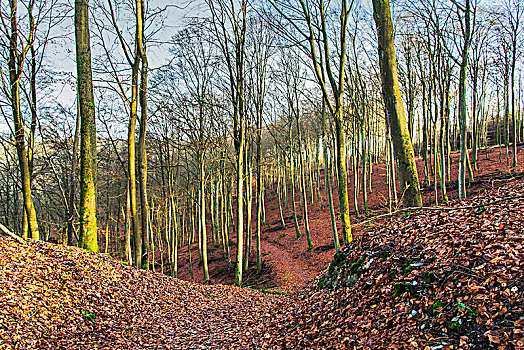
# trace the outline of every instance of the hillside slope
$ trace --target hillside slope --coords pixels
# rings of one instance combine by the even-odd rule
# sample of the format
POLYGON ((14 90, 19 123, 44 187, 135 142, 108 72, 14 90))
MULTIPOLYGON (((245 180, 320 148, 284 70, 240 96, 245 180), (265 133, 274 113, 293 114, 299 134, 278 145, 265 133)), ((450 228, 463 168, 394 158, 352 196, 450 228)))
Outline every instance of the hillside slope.
MULTIPOLYGON (((309 202, 309 222, 314 248, 309 251, 305 234, 302 211, 298 210, 298 221, 303 235, 297 240, 292 216, 285 218, 286 228, 281 225, 276 188, 270 185, 266 190, 266 225, 262 227, 262 258, 264 265, 262 277, 255 274, 255 249, 251 250, 250 271, 243 276, 243 285, 256 285, 257 288, 262 287, 273 288, 283 291, 295 291, 301 289, 307 281, 313 278, 332 261, 335 251, 331 229, 329 209, 325 189, 321 180, 320 196, 313 190, 313 201, 309 202)), ((478 160, 478 171, 474 171, 475 181, 467 180, 468 197, 483 191, 487 188, 497 187, 515 178, 524 179, 524 147, 519 147, 519 166, 511 169, 506 162, 504 148, 492 147, 492 148, 480 150, 478 160)), ((373 192, 368 194, 368 202, 371 216, 387 213, 388 188, 385 180, 387 167, 383 164, 375 164, 370 179, 373 192)), ((228 268, 222 249, 210 245, 208 253, 211 283, 233 284, 235 277, 234 268, 228 268)), ((452 181, 447 183, 447 194, 450 199, 458 198, 458 172, 459 152, 452 152, 451 157, 452 165, 450 169, 452 181)), ((189 281, 193 279, 189 272, 189 261, 187 249, 180 249, 179 256, 178 278, 189 281)), ((194 243, 191 248, 193 265, 194 281, 203 282, 202 268, 197 265, 198 244, 194 243)), ((426 206, 434 205, 435 201, 433 178, 430 174, 431 185, 422 188, 423 200, 426 206)), ((230 232, 231 258, 234 264, 237 238, 235 232, 230 232)), ((350 194, 351 219, 353 224, 366 219, 365 217, 357 218, 353 210, 353 196, 350 194)), ((418 158, 417 164, 420 181, 424 184, 424 162, 418 158)), ((336 187, 333 187, 335 212, 340 212, 336 187)), ((354 184, 354 175, 351 171, 348 175, 350 184, 354 184)), ((298 190, 295 198, 298 209, 300 207, 300 200, 298 190)), ((359 196, 360 211, 362 209, 362 192, 359 196)), ((357 236, 361 226, 354 228, 354 232, 357 236)), ((443 204, 439 185, 439 203, 443 204)), ((286 210, 284 205, 283 214, 291 213, 291 209, 286 210)), ((340 220, 337 220, 337 226, 340 234, 340 220)))
POLYGON ((524 204, 524 183, 514 182, 501 188, 486 192, 466 201, 452 203, 455 208, 430 208, 411 213, 399 213, 365 230, 354 244, 344 249, 324 272, 301 293, 288 296, 266 294, 252 290, 219 285, 204 286, 125 266, 105 255, 90 253, 79 249, 38 242, 21 245, 0 236, 0 349, 60 348, 79 349, 299 349, 322 348, 379 349, 383 348, 448 349, 524 349, 524 343, 524 204))
POLYGON ((454 208, 432 208, 398 214, 362 233, 359 240, 336 256, 330 267, 305 290, 296 304, 292 306, 269 326, 271 335, 266 335, 263 346, 270 348, 307 349, 313 348, 370 349, 401 348, 412 349, 524 349, 524 183, 514 182, 501 188, 485 192, 470 200, 453 202, 454 208))
POLYGON ((125 266, 107 256, 87 252, 79 249, 39 242, 21 245, 0 236, 0 349, 55 349, 59 348, 78 349, 205 349, 249 348, 252 344, 250 330, 287 301, 287 297, 270 295, 250 290, 221 285, 205 286, 125 266))
MULTIPOLYGON (((38 242, 21 245, 0 235, 0 349, 283 349, 338 348, 361 349, 399 348, 432 349, 524 349, 524 184, 512 177, 523 175, 516 172, 492 172, 499 164, 484 168, 485 174, 476 178, 475 196, 465 201, 454 200, 449 207, 403 212, 371 222, 360 232, 355 232, 356 241, 335 257, 335 261, 304 289, 303 285, 325 267, 333 257, 327 209, 321 205, 312 213, 311 227, 316 246, 307 252, 304 237, 295 240, 292 226, 282 231, 269 200, 268 217, 272 225, 265 228, 262 247, 268 271, 258 278, 283 291, 302 291, 288 295, 272 295, 248 289, 221 285, 205 286, 126 266, 106 255, 87 252, 77 248, 38 242)), ((217 269, 215 283, 220 277, 227 284, 227 269, 217 269)))

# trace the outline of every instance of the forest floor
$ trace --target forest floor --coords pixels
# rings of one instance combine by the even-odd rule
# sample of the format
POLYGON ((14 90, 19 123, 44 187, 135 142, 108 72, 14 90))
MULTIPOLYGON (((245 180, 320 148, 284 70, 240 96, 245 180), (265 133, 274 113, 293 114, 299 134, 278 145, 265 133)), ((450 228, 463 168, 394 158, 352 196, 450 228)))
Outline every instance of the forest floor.
MULTIPOLYGON (((261 239, 262 243, 263 269, 261 274, 256 275, 256 259, 254 243, 250 259, 249 271, 244 274, 243 286, 252 286, 256 289, 272 289, 284 292, 291 292, 299 290, 310 280, 319 274, 333 259, 335 253, 326 192, 322 186, 320 199, 314 191, 314 202, 309 204, 309 219, 311 235, 314 247, 308 250, 304 227, 302 211, 298 194, 296 198, 297 214, 302 236, 297 240, 292 215, 285 218, 286 228, 282 228, 275 189, 266 189, 266 225, 262 227, 261 239)), ((519 146, 518 159, 518 167, 512 169, 508 166, 505 147, 493 147, 478 151, 478 170, 474 172, 474 180, 470 181, 467 176, 467 194, 471 196, 506 182, 522 178, 524 174, 524 148, 519 146)), ((232 266, 228 266, 221 247, 210 245, 208 255, 211 284, 233 284, 235 267, 236 236, 232 234, 230 238, 232 266)), ((368 195, 368 204, 370 216, 388 213, 388 190, 386 182, 386 167, 382 164, 373 165, 371 181, 373 192, 368 195)), ((187 249, 179 250, 178 279, 203 283, 203 274, 202 265, 198 263, 198 246, 195 242, 191 247, 193 270, 193 278, 189 272, 189 260, 187 249)), ((459 152, 452 152, 451 159, 450 177, 454 180, 447 183, 447 194, 449 201, 458 198, 458 186, 457 182, 458 172, 459 152)), ((427 187, 422 187, 424 206, 435 205, 434 182, 432 177, 427 187)), ((355 215, 352 192, 354 174, 349 172, 351 220, 354 226, 359 222, 366 221, 367 217, 355 215)), ((422 158, 417 158, 417 164, 421 185, 424 183, 424 164, 422 158)), ((338 197, 334 186, 334 212, 339 213, 338 197)), ((438 184, 438 203, 443 204, 439 182, 438 184)), ((359 234, 360 226, 355 226, 352 231, 355 235, 359 234)), ((359 193, 359 205, 362 212, 362 193, 359 193)), ((340 219, 337 223, 339 238, 341 238, 340 219)))
MULTIPOLYGON (((220 247, 211 247, 210 268, 212 285, 204 285, 130 267, 103 254, 90 253, 77 248, 32 241, 25 245, 0 237, 0 349, 284 349, 339 348, 362 349, 400 348, 441 349, 524 349, 524 249, 524 202, 523 165, 510 171, 505 163, 498 163, 498 149, 489 149, 486 155, 481 153, 478 172, 468 187, 469 200, 456 200, 456 182, 449 183, 450 206, 409 212, 403 211, 354 228, 355 241, 335 258, 328 211, 317 198, 310 212, 310 223, 314 248, 308 251, 304 235, 296 240, 292 221, 286 221, 286 229, 279 229, 278 204, 268 200, 262 244, 264 266, 262 274, 256 275, 252 264, 244 279, 245 288, 232 287, 233 272, 224 261, 220 247)), ((387 212, 384 206, 384 167, 375 166, 372 179, 374 190, 369 199, 373 215, 387 212)), ((194 278, 198 283, 202 277, 193 246, 194 278)), ((182 256, 179 277, 192 279, 182 256)), ((424 189, 425 203, 431 205, 431 189, 424 189)), ((456 177, 457 156, 453 154, 452 178, 456 177)), ((524 152, 519 152, 519 164, 524 164, 524 152)))
POLYGON ((76 248, 41 242, 32 242, 22 245, 0 236, 0 306, 0 349, 208 349, 249 348, 253 346, 252 326, 262 324, 274 310, 280 310, 288 300, 285 296, 266 294, 248 289, 222 285, 206 286, 169 277, 159 273, 135 269, 102 254, 96 254, 76 248))
POLYGON ((301 292, 292 296, 293 302, 267 322, 263 330, 258 336, 260 348, 283 349, 422 349, 426 350, 449 349, 524 349, 524 183, 520 180, 512 180, 499 187, 484 191, 466 200, 453 200, 448 207, 431 207, 419 210, 401 211, 360 231, 357 239, 333 259, 328 269, 324 271, 301 292))

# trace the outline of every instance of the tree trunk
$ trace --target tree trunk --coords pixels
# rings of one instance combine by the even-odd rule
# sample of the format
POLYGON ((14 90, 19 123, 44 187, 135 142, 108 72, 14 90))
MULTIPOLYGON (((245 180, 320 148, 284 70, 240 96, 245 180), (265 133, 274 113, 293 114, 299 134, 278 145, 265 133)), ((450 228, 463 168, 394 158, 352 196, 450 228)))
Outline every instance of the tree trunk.
POLYGON ((325 191, 327 192, 332 232, 333 237, 334 241, 335 251, 338 252, 341 250, 340 245, 336 223, 335 213, 334 209, 333 200, 332 189, 329 172, 329 155, 326 140, 327 136, 325 124, 325 105, 323 101, 322 114, 322 143, 324 162, 324 175, 325 191))
POLYGON ((353 239, 351 230, 350 215, 348 192, 347 188, 348 184, 346 162, 346 152, 345 129, 342 116, 342 108, 340 107, 337 111, 335 119, 336 131, 337 147, 336 152, 338 180, 339 185, 338 187, 340 210, 342 220, 342 233, 345 245, 351 243, 353 239))
POLYGON ((204 164, 203 153, 200 156, 200 180, 199 185, 200 187, 199 191, 200 199, 200 208, 199 212, 200 218, 199 217, 201 232, 202 257, 203 267, 204 283, 209 283, 209 275, 207 253, 207 235, 206 220, 205 197, 205 179, 204 164))
MULTIPOLYGON (((135 41, 135 57, 132 65, 131 88, 130 115, 128 129, 128 169, 130 193, 131 228, 134 239, 134 263, 137 268, 142 268, 142 237, 140 233, 138 210, 137 209, 136 160, 136 128, 138 100, 138 85, 139 73, 140 57, 137 51, 142 32, 139 26, 141 22, 141 17, 137 12, 137 21, 135 41)), ((138 7, 140 1, 136 1, 138 7)))
POLYGON ((75 27, 76 47, 77 69, 77 84, 79 109, 81 118, 80 138, 80 227, 79 246, 89 250, 98 252, 96 210, 96 178, 97 156, 94 100, 92 80, 90 38, 88 23, 88 0, 75 0, 75 27))
POLYGON ((470 1, 466 0, 465 17, 465 31, 464 46, 462 50, 462 61, 460 67, 459 90, 459 112, 460 134, 460 156, 458 181, 459 198, 466 198, 466 192, 465 175, 467 163, 467 123, 466 86, 467 70, 470 39, 470 1))
MULTIPOLYGON (((257 142, 256 160, 257 164, 256 205, 256 270, 257 274, 261 272, 262 267, 261 254, 261 237, 262 215, 262 198, 263 192, 262 188, 263 184, 262 177, 261 150, 262 117, 262 113, 260 111, 257 115, 257 130, 256 134, 257 142)), ((277 187, 277 195, 279 203, 279 210, 280 216, 282 219, 282 212, 281 205, 280 196, 278 192, 278 184, 277 187)))
POLYGON ((172 254, 173 254, 172 258, 173 270, 173 277, 177 278, 178 274, 178 252, 179 230, 179 226, 177 214, 177 206, 173 198, 172 197, 170 201, 171 203, 171 208, 173 217, 174 233, 172 241, 173 250, 172 254))
POLYGON ((413 149, 405 116, 398 81, 394 44, 394 35, 389 3, 389 0, 373 0, 374 15, 377 31, 379 57, 381 72, 383 95, 392 135, 394 146, 395 156, 398 162, 397 167, 401 188, 403 195, 403 203, 404 207, 418 207, 422 206, 422 201, 413 149))
POLYGON ((311 238, 309 223, 308 212, 308 200, 306 190, 305 173, 305 161, 303 156, 302 147, 302 140, 300 120, 300 113, 297 107, 296 115, 296 119, 298 139, 299 165, 300 177, 302 193, 303 203, 303 208, 304 222, 308 247, 308 249, 312 249, 313 245, 311 238))
POLYGON ((125 254, 126 260, 129 266, 133 265, 132 244, 131 228, 130 207, 130 199, 129 182, 126 191, 126 209, 124 214, 125 224, 125 254))
POLYGON ((77 176, 76 175, 77 163, 78 161, 77 156, 79 143, 80 131, 80 124, 81 118, 79 109, 78 108, 74 138, 72 154, 72 163, 70 176, 69 193, 69 202, 67 216, 67 245, 72 246, 73 244, 73 225, 75 213, 75 197, 77 176))
MULTIPOLYGON (((236 261, 235 286, 241 286, 242 280, 242 268, 243 238, 243 168, 244 168, 243 161, 244 145, 243 130, 239 139, 239 146, 237 150, 237 177, 236 181, 237 189, 237 228, 237 242, 236 261)), ((239 127, 243 129, 243 128, 243 125, 239 127)))
POLYGON ((517 134, 517 130, 518 126, 517 121, 517 114, 515 110, 515 104, 516 100, 515 95, 515 74, 517 51, 517 46, 516 33, 513 39, 512 55, 511 78, 511 102, 512 124, 512 137, 513 151, 512 164, 512 168, 517 167, 517 141, 518 143, 517 134))
POLYGON ((295 184, 294 179, 293 181, 295 175, 294 166, 294 157, 292 151, 290 153, 290 182, 291 191, 290 195, 291 195, 292 208, 293 220, 296 233, 296 239, 300 238, 301 236, 301 232, 299 226, 296 212, 295 191, 295 184))
POLYGON ((139 38, 138 47, 140 57, 142 62, 139 95, 141 115, 140 118, 139 141, 138 159, 139 163, 139 176, 141 211, 142 250, 146 256, 146 260, 142 262, 142 268, 149 269, 149 249, 150 244, 149 239, 149 207, 147 191, 147 158, 146 143, 147 121, 148 112, 147 107, 148 63, 145 50, 144 37, 144 28, 143 24, 144 20, 144 0, 139 0, 137 3, 137 16, 140 16, 140 24, 137 29, 143 31, 139 38))
POLYGON ((249 263, 249 257, 251 252, 252 246, 252 179, 253 181, 252 171, 251 156, 250 154, 246 156, 246 164, 248 175, 246 179, 246 214, 247 218, 246 227, 246 240, 244 262, 243 268, 244 273, 248 271, 249 263))
MULTIPOLYGON (((17 11, 17 0, 10 0, 9 4, 11 12, 10 18, 11 30, 8 62, 11 93, 11 99, 10 99, 14 124, 15 140, 20 170, 22 191, 24 207, 22 214, 26 221, 25 227, 28 228, 22 231, 30 233, 32 239, 39 240, 40 237, 34 204, 32 199, 31 188, 31 176, 29 167, 29 163, 25 146, 25 135, 24 124, 20 108, 20 80, 22 73, 22 62, 19 58, 19 54, 17 46, 18 42, 17 11)), ((22 235, 27 236, 27 234, 22 235)))

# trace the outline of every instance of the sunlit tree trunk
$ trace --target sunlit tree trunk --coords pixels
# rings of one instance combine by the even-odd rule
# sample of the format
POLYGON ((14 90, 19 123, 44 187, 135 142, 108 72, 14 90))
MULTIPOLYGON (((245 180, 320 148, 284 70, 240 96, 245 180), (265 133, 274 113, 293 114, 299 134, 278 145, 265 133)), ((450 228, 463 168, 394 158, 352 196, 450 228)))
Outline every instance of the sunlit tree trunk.
POLYGON ((77 156, 78 152, 80 133, 80 124, 81 120, 79 108, 76 119, 76 124, 73 144, 72 155, 72 160, 71 171, 69 179, 69 202, 67 214, 67 245, 73 245, 73 232, 74 228, 73 225, 75 213, 75 200, 76 186, 77 176, 76 172, 78 160, 77 156))
POLYGON ((134 239, 134 262, 136 267, 142 268, 142 258, 143 254, 142 245, 143 238, 140 232, 139 219, 137 204, 137 190, 136 167, 136 126, 138 109, 139 87, 140 49, 142 41, 143 30, 142 13, 142 4, 140 0, 136 0, 136 5, 137 9, 136 14, 136 21, 135 44, 134 60, 132 64, 131 81, 131 89, 130 112, 128 130, 128 169, 130 193, 131 226, 134 239))
POLYGON ((130 212, 130 200, 129 185, 127 182, 126 191, 126 203, 125 212, 122 207, 122 212, 125 223, 125 259, 129 266, 131 266, 133 262, 132 249, 131 235, 130 212))
POLYGON ((141 212, 142 251, 146 257, 145 261, 142 261, 142 268, 148 269, 149 259, 149 207, 147 191, 147 160, 146 143, 147 121, 148 112, 147 107, 148 63, 146 55, 146 50, 144 40, 144 0, 137 0, 137 18, 140 17, 139 24, 137 30, 141 30, 141 35, 137 38, 138 50, 138 54, 141 59, 141 71, 139 92, 140 112, 141 112, 140 121, 138 155, 139 168, 138 169, 139 175, 141 212))
POLYGON ((22 210, 23 219, 26 220, 22 230, 25 237, 30 235, 32 239, 39 240, 40 236, 37 219, 31 192, 31 177, 27 152, 25 145, 25 131, 23 118, 21 114, 20 103, 20 82, 25 54, 33 42, 32 31, 30 34, 28 46, 24 47, 21 54, 18 50, 18 42, 19 38, 17 18, 17 0, 9 0, 10 12, 10 24, 9 49, 9 56, 8 60, 10 91, 11 95, 10 100, 14 124, 15 142, 19 164, 24 210, 22 210))
POLYGON ((346 162, 346 143, 345 138, 346 132, 343 115, 344 92, 347 52, 347 26, 350 12, 353 1, 349 5, 347 0, 341 0, 339 16, 340 19, 338 47, 341 51, 336 54, 338 61, 336 65, 332 62, 329 44, 331 42, 328 38, 330 29, 326 20, 326 6, 323 0, 313 3, 308 1, 300 0, 297 8, 292 8, 287 1, 275 0, 269 0, 270 4, 282 14, 285 9, 292 9, 293 15, 285 18, 292 23, 296 14, 301 13, 308 29, 301 34, 308 44, 308 54, 311 58, 316 79, 322 91, 323 97, 335 123, 337 177, 343 239, 346 244, 352 241, 348 192, 348 184, 346 162), (319 21, 314 23, 312 18, 319 14, 319 21), (325 71, 327 79, 323 76, 325 71), (319 44, 317 38, 321 39, 319 44), (335 66, 337 70, 335 75, 335 66))
POLYGON ((459 111, 460 137, 460 156, 458 180, 458 190, 460 198, 466 198, 466 190, 465 175, 468 155, 467 152, 467 122, 466 87, 467 71, 469 51, 471 31, 470 16, 470 0, 466 0, 465 11, 464 15, 465 29, 464 27, 465 32, 464 43, 461 54, 461 58, 459 84, 459 97, 458 95, 459 111))
MULTIPOLYGON (((263 194, 262 167, 262 158, 261 160, 262 152, 261 148, 262 136, 262 110, 260 109, 257 113, 256 145, 257 146, 256 155, 257 168, 256 201, 256 272, 260 273, 262 268, 261 249, 261 237, 262 215, 262 207, 263 203, 262 198, 263 194)), ((280 196, 277 183, 277 194, 279 205, 279 212, 282 220, 282 213, 280 196)))
POLYGON ((237 160, 236 164, 237 168, 237 177, 236 182, 237 188, 236 192, 237 196, 236 210, 237 216, 237 224, 236 228, 237 234, 236 268, 235 279, 235 285, 241 286, 242 279, 243 247, 243 178, 244 174, 243 169, 244 137, 243 133, 244 129, 243 113, 240 119, 239 134, 237 140, 238 143, 237 148, 237 160))
POLYGON ((80 138, 80 225, 79 246, 92 251, 98 251, 96 210, 96 175, 97 159, 95 115, 91 65, 90 36, 88 22, 88 0, 75 0, 75 26, 76 46, 77 68, 77 84, 79 108, 81 119, 80 138))
POLYGON ((290 167, 289 165, 290 181, 290 186, 291 190, 290 197, 292 208, 293 220, 296 233, 296 239, 301 238, 301 233, 300 228, 298 223, 296 207, 295 194, 295 168, 294 163, 295 165, 292 143, 292 135, 291 122, 289 125, 289 146, 290 152, 289 157, 290 167))
POLYGON ((338 252, 341 250, 340 245, 336 223, 335 211, 334 209, 333 200, 332 189, 329 172, 329 153, 327 144, 326 140, 327 136, 325 121, 325 104, 323 101, 322 106, 322 143, 324 162, 324 175, 325 191, 327 192, 332 232, 333 237, 334 241, 335 251, 338 252))
POLYGON ((179 230, 183 228, 180 226, 177 213, 177 206, 174 199, 171 197, 171 208, 173 217, 173 221, 174 229, 172 242, 173 250, 172 254, 173 276, 175 279, 178 275, 178 254, 179 234, 179 230))
MULTIPOLYGON (((33 178, 34 160, 34 145, 37 120, 37 95, 36 86, 37 66, 35 45, 31 44, 29 49, 31 54, 30 61, 30 96, 28 96, 29 105, 31 113, 31 122, 28 137, 27 155, 29 172, 30 182, 33 178)), ((28 4, 29 30, 31 34, 29 35, 34 35, 35 31, 35 19, 33 13, 34 1, 30 1, 28 4)), ((24 210, 24 216, 23 221, 25 229, 23 231, 26 237, 29 229, 27 211, 24 210)))
POLYGON ((309 224, 308 207, 308 200, 306 190, 305 174, 304 174, 306 166, 303 154, 302 145, 302 138, 300 116, 300 112, 297 105, 295 113, 298 138, 298 146, 299 160, 300 166, 299 166, 301 186, 302 191, 303 205, 303 209, 304 223, 308 248, 310 250, 313 246, 310 230, 309 224))
POLYGON ((419 184, 413 149, 405 116, 399 87, 395 55, 393 26, 390 11, 389 0, 373 0, 374 16, 377 30, 379 57, 381 71, 383 95, 391 130, 394 146, 395 156, 398 162, 397 170, 403 195, 403 205, 406 207, 418 207, 422 206, 422 201, 419 184))
POLYGON ((199 220, 200 224, 201 252, 204 279, 204 283, 209 283, 209 274, 207 252, 207 235, 206 220, 205 197, 205 175, 203 153, 202 153, 199 160, 200 172, 199 191, 198 191, 200 198, 199 203, 200 201, 199 220))
POLYGON ((281 171, 280 167, 277 167, 277 194, 279 209, 279 215, 283 230, 287 229, 286 228, 286 225, 283 213, 282 205, 283 207, 282 200, 282 188, 284 187, 281 174, 282 171, 281 171))
POLYGON ((246 227, 246 240, 245 249, 244 264, 243 266, 244 272, 248 272, 249 262, 249 257, 251 252, 252 244, 252 184, 253 180, 251 158, 250 154, 245 157, 246 161, 247 174, 246 181, 246 214, 247 218, 246 227))

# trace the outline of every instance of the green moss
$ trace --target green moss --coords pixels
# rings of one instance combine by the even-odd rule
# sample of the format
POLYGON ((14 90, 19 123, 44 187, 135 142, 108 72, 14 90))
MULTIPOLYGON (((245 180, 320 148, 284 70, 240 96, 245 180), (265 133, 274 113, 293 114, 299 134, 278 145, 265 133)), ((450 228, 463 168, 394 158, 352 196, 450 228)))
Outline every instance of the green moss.
POLYGON ((350 265, 350 270, 356 272, 362 265, 366 259, 367 257, 367 255, 364 255, 361 257, 355 262, 350 265))
POLYGON ((332 289, 343 286, 348 286, 355 282, 358 279, 360 268, 366 260, 368 256, 366 255, 361 256, 357 261, 352 262, 347 259, 347 253, 341 251, 335 255, 334 259, 330 264, 327 273, 319 281, 317 285, 319 289, 326 289, 324 288, 332 289))
POLYGON ((388 277, 392 280, 394 280, 396 276, 396 273, 398 273, 394 270, 393 270, 389 272, 388 277))
POLYGON ((92 323, 97 323, 95 319, 95 314, 89 312, 85 310, 84 310, 82 314, 83 318, 91 322, 92 323))
POLYGON ((437 312, 438 308, 439 308, 443 306, 441 300, 439 299, 434 303, 433 304, 430 311, 431 313, 431 314, 435 315, 437 312))
POLYGON ((396 282, 392 291, 392 298, 396 298, 407 292, 411 293, 412 295, 415 291, 415 287, 409 282, 403 281, 399 281, 401 282, 396 282))
POLYGON ((463 324, 462 325, 460 318, 459 320, 451 323, 450 326, 450 330, 451 330, 458 333, 463 333, 465 330, 465 328, 463 324))

